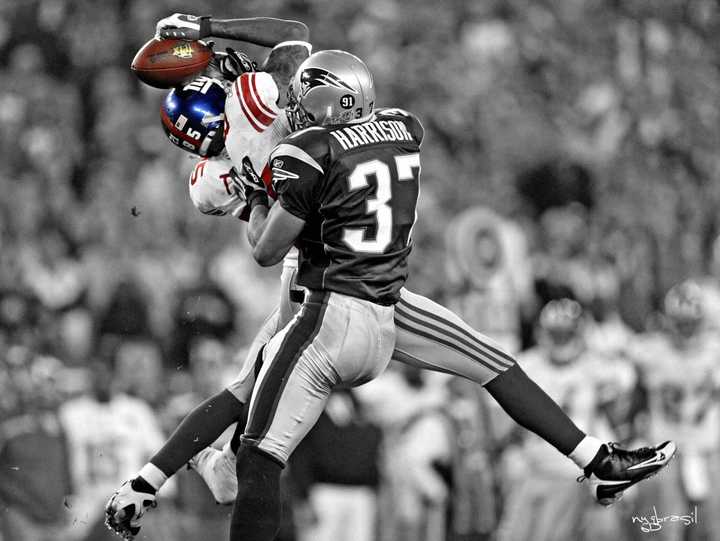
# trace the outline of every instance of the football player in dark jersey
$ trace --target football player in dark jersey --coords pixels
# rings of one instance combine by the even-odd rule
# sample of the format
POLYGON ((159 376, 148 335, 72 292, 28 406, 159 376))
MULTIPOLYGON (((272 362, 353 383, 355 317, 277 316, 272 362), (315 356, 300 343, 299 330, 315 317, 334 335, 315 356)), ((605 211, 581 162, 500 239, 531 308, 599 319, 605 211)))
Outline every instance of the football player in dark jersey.
MULTIPOLYGON (((300 252, 297 282, 310 292, 299 313, 279 334, 272 338, 259 357, 263 361, 250 399, 250 413, 237 460, 238 491, 231 528, 231 539, 272 540, 279 522, 278 480, 283 463, 317 419, 332 387, 338 384, 359 384, 376 375, 390 360, 386 340, 394 341, 393 305, 401 299, 401 289, 407 277, 407 262, 418 191, 419 147, 424 133, 420 124, 410 113, 398 110, 373 110, 374 90, 371 75, 362 61, 343 51, 323 51, 310 56, 299 68, 289 87, 288 113, 294 128, 299 130, 285 139, 271 152, 270 163, 277 202, 270 211, 264 183, 251 171, 241 177, 241 188, 251 210, 248 237, 256 260, 262 265, 277 264, 294 244, 300 252)), ((488 390, 512 412, 509 397, 519 391, 507 387, 511 381, 527 393, 525 403, 542 407, 548 423, 558 423, 577 435, 577 444, 566 453, 581 465, 594 487, 594 496, 605 505, 615 501, 625 489, 663 468, 675 452, 674 443, 666 442, 657 447, 628 451, 602 444, 578 430, 558 407, 516 366, 504 372, 511 375, 488 390)), ((532 418, 516 411, 513 418, 532 418)))
POLYGON ((322 51, 310 56, 300 67, 290 86, 291 120, 298 131, 285 139, 272 151, 270 161, 277 202, 270 210, 264 184, 251 176, 243 186, 250 211, 248 235, 255 260, 264 267, 279 262, 294 245, 300 250, 297 283, 310 292, 293 320, 268 342, 262 353, 262 364, 252 393, 249 416, 237 458, 238 492, 231 527, 231 539, 270 541, 276 536, 280 518, 279 475, 288 457, 321 415, 331 390, 338 385, 359 385, 377 376, 389 363, 395 344, 394 308, 408 274, 407 261, 418 193, 420 125, 410 114, 373 112, 375 96, 371 73, 360 59, 344 51, 322 51))

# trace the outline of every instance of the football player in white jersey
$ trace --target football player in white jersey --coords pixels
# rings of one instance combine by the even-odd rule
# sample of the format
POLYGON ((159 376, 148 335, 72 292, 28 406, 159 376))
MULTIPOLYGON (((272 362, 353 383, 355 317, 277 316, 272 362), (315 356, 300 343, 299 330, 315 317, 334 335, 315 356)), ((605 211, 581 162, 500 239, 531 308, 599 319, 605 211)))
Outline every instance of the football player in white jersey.
MULTIPOLYGON (((518 362, 526 371, 563 409, 578 424, 609 440, 617 438, 612 431, 610 419, 603 415, 607 404, 617 403, 635 389, 636 378, 633 366, 621 360, 609 358, 588 349, 585 337, 585 320, 581 306, 574 299, 551 300, 541 311, 537 328, 538 346, 518 354, 518 362)), ((566 541, 593 538, 609 538, 600 535, 599 526, 611 538, 616 538, 618 533, 617 516, 603 513, 601 521, 594 520, 591 499, 584 494, 577 494, 570 490, 573 469, 571 464, 555 453, 537 437, 531 434, 525 434, 517 453, 525 473, 512 481, 498 539, 505 541, 523 541, 531 538, 538 541, 566 541)))
MULTIPOLYGON (((647 439, 661 433, 675 439, 684 451, 679 457, 679 468, 675 468, 657 482, 641 489, 636 514, 647 516, 654 504, 660 514, 693 514, 696 505, 701 515, 707 516, 705 509, 714 509, 717 504, 717 497, 713 488, 718 469, 712 464, 717 461, 720 448, 720 340, 715 332, 708 327, 701 288, 695 282, 686 281, 673 286, 666 295, 663 305, 664 329, 643 335, 630 350, 631 359, 638 365, 642 383, 647 391, 647 408, 644 426, 640 428, 641 435, 647 439)), ((678 525, 669 525, 654 534, 662 539, 682 539, 686 529, 678 525)), ((700 521, 699 527, 708 528, 708 521, 700 521)))
MULTIPOLYGON (((462 376, 483 385, 510 416, 520 425, 536 433, 582 468, 592 484, 594 496, 603 504, 612 503, 629 487, 664 467, 675 452, 674 444, 666 442, 657 447, 629 451, 609 446, 581 431, 562 411, 522 370, 510 355, 447 309, 428 299, 402 288, 400 301, 395 305, 397 338, 393 359, 417 366, 462 376), (642 462, 642 468, 627 469, 642 462)), ((267 159, 274 146, 290 129, 289 118, 281 108, 289 79, 310 50, 309 44, 294 42, 276 44, 263 66, 264 72, 243 72, 231 84, 222 111, 216 103, 195 122, 186 102, 207 86, 206 95, 213 94, 212 87, 223 83, 205 79, 175 92, 175 98, 166 103, 165 112, 170 120, 163 122, 177 145, 209 158, 203 166, 200 161, 191 178, 191 196, 196 205, 207 213, 244 216, 243 187, 250 185, 255 192, 268 182, 267 159), (234 192, 227 183, 233 181, 241 187, 234 192), (181 130, 185 137, 172 132, 171 126, 181 130), (219 158, 223 165, 212 163, 219 158)), ((293 300, 302 301, 303 291, 292 283, 296 264, 291 257, 284 266, 280 308, 270 316, 255 339, 238 379, 228 388, 199 406, 183 421, 168 442, 134 478, 123 485, 111 499, 106 509, 108 524, 122 534, 131 536, 138 530, 142 514, 155 500, 155 492, 167 479, 193 456, 214 441, 225 428, 240 418, 243 404, 247 404, 254 384, 258 355, 263 346, 287 321, 291 314, 282 313, 282 308, 293 308, 293 300)), ((234 449, 226 447, 221 454, 206 449, 199 457, 198 468, 219 502, 231 502, 237 489, 234 472, 234 449)), ((218 23, 178 14, 158 24, 161 36, 206 37, 207 28, 224 28, 217 37, 238 37, 230 21, 218 23)), ((319 85, 333 84, 333 74, 314 81, 319 85)))

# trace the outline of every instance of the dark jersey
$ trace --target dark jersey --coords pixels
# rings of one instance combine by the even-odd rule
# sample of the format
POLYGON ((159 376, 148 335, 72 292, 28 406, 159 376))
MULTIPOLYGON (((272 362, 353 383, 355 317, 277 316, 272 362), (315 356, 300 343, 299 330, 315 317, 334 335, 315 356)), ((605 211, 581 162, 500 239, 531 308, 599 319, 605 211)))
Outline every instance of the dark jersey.
POLYGON ((297 282, 305 287, 333 291, 387 305, 396 303, 407 276, 407 257, 410 251, 410 234, 415 221, 420 167, 419 149, 424 131, 418 120, 407 112, 395 109, 379 110, 366 123, 309 128, 288 136, 273 150, 270 160, 274 185, 280 203, 285 210, 305 221, 306 225, 297 242, 300 254, 297 282))

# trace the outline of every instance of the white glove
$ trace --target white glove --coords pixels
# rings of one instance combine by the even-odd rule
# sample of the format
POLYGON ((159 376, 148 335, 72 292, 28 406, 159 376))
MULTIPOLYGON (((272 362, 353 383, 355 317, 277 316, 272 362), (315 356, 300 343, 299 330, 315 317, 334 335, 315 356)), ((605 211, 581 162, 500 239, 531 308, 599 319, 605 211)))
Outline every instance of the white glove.
POLYGON ((162 38, 171 38, 191 40, 195 40, 202 39, 210 35, 210 16, 196 16, 188 14, 174 13, 172 16, 161 19, 156 25, 156 36, 162 38))
POLYGON ((157 506, 154 490, 143 478, 138 477, 122 484, 120 488, 115 492, 106 505, 105 510, 105 523, 108 528, 114 531, 126 540, 132 540, 139 531, 141 526, 141 519, 147 510, 157 506))

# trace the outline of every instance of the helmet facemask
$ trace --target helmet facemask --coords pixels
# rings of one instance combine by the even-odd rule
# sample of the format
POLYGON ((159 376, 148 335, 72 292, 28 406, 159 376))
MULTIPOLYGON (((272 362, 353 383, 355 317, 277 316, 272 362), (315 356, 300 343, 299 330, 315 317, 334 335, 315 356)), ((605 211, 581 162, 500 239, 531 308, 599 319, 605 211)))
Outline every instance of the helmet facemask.
POLYGON ((300 103, 295 94, 292 83, 288 86, 287 95, 287 105, 285 109, 290 126, 293 131, 301 130, 314 124, 314 117, 305 110, 300 103))

